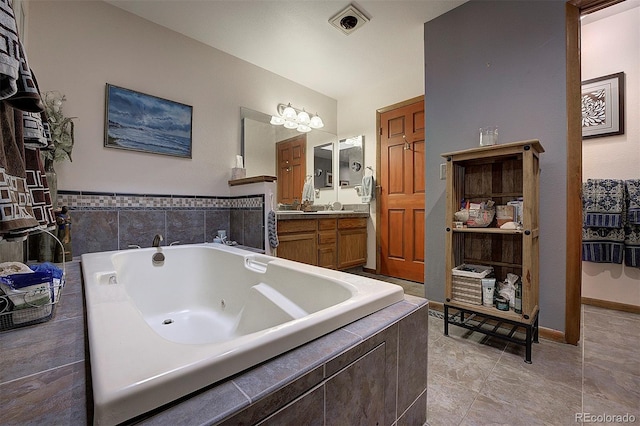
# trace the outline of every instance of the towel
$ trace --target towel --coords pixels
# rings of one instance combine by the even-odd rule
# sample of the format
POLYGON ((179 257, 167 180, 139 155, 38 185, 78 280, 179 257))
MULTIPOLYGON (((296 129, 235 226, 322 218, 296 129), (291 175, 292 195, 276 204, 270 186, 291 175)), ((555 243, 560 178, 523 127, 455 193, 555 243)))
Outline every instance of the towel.
POLYGON ((271 210, 268 215, 267 225, 268 233, 268 238, 270 247, 276 249, 279 244, 277 233, 277 222, 276 215, 275 211, 271 210))
POLYGON ((602 263, 612 263, 621 264, 623 260, 625 235, 624 224, 624 213, 625 207, 624 184, 623 180, 607 179, 588 179, 583 185, 582 199, 583 203, 582 257, 583 261, 602 263))
POLYGON ((10 47, 18 46, 19 42, 17 27, 13 10, 8 1, 0 1, 0 35, 3 39, 3 45, 10 48, 0 49, 0 99, 5 99, 14 95, 17 91, 17 81, 19 77, 20 58, 19 49, 15 49, 10 47))
POLYGON ((30 229, 39 226, 33 215, 31 194, 28 188, 25 166, 24 151, 22 140, 22 112, 15 110, 5 101, 0 101, 0 233, 6 238, 18 238, 30 229))
POLYGON ((633 179, 631 180, 626 180, 625 185, 627 205, 627 215, 628 223, 632 225, 640 225, 640 179, 633 179))
POLYGON ((375 184, 373 176, 364 176, 362 179, 362 195, 361 199, 362 203, 369 203, 372 201, 374 192, 375 184))
POLYGON ((622 228, 623 224, 624 194, 625 186, 623 180, 609 179, 588 179, 583 186, 583 201, 585 217, 585 226, 590 227, 622 228))
POLYGON ((313 203, 314 199, 314 190, 313 183, 311 179, 307 179, 304 184, 302 194, 302 202, 309 202, 313 203))
POLYGON ((626 202, 627 220, 625 225, 624 254, 625 265, 631 267, 640 268, 640 179, 625 180, 625 198, 626 202))

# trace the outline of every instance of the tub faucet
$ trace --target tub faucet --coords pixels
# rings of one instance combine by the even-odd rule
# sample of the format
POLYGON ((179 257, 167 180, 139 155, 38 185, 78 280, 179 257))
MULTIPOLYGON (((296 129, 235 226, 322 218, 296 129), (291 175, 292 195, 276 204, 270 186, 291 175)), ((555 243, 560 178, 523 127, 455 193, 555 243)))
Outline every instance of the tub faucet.
POLYGON ((157 252, 152 255, 152 264, 155 266, 161 266, 164 264, 165 258, 164 254, 162 252, 162 248, 160 247, 160 243, 163 239, 163 238, 160 234, 156 234, 153 241, 152 246, 153 247, 157 248, 157 252))

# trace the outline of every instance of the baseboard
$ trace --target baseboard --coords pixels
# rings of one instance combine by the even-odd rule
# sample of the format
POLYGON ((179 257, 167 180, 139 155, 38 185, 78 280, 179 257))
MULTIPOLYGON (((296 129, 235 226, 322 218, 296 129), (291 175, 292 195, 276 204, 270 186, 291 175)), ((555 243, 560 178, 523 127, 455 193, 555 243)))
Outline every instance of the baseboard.
POLYGON ((375 269, 367 268, 363 266, 362 268, 363 272, 374 274, 376 274, 376 270, 375 269))
POLYGON ((539 337, 544 339, 553 341, 561 343, 566 343, 565 334, 564 332, 557 330, 544 327, 539 327, 539 337))
POLYGON ((640 306, 621 303, 619 302, 610 301, 585 297, 581 297, 581 302, 582 304, 620 311, 633 313, 640 314, 640 306))
MULTIPOLYGON (((555 341, 561 343, 566 343, 565 337, 565 333, 561 331, 553 329, 543 327, 539 327, 539 337, 548 340, 555 341)), ((444 306, 442 302, 436 302, 429 300, 429 309, 441 312, 444 312, 444 306)))

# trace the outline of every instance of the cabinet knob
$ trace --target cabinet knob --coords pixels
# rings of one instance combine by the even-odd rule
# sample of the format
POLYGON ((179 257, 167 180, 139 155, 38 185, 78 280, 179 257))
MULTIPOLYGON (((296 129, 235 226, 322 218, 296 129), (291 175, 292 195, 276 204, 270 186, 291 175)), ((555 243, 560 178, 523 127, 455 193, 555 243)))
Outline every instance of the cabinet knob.
POLYGON ((524 148, 525 151, 529 151, 531 149, 530 145, 525 145, 524 148))
POLYGON ((450 232, 451 230, 451 228, 447 227, 446 230, 446 232, 450 232))
POLYGON ((530 230, 526 230, 525 229, 524 234, 528 236, 529 234, 530 236, 531 232, 530 230))
POLYGON ((530 318, 529 315, 525 314, 524 316, 523 314, 523 318, 527 320, 530 318))
POLYGON ((452 300, 450 298, 446 298, 446 301, 449 302, 452 300))
POLYGON ((450 156, 447 157, 447 162, 448 162, 452 161, 452 157, 450 156))

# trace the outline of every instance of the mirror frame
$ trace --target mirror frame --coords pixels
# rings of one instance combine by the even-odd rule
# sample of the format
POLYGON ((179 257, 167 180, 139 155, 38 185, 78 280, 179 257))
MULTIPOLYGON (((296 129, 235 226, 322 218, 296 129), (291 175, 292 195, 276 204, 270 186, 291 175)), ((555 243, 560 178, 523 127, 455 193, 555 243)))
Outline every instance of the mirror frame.
POLYGON ((337 153, 338 175, 339 177, 338 184, 340 188, 353 188, 358 185, 360 185, 365 172, 364 153, 364 135, 359 135, 354 137, 341 139, 339 140, 337 153), (342 161, 342 153, 354 148, 359 148, 359 154, 349 157, 345 168, 341 167, 342 161))

